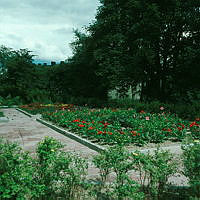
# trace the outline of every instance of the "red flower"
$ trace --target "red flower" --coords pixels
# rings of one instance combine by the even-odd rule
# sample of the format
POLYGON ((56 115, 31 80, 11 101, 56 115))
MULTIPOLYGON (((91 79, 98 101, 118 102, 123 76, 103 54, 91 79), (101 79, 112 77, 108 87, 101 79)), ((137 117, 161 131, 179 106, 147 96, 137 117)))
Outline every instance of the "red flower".
POLYGON ((180 132, 183 128, 181 127, 177 127, 180 132))
POLYGON ((192 122, 190 125, 190 127, 197 126, 198 126, 200 125, 195 122, 192 122))
POLYGON ((131 132, 133 136, 137 136, 137 131, 131 131, 131 132))
POLYGON ((162 129, 163 131, 172 132, 172 131, 169 127, 168 129, 164 128, 162 129))
POLYGON ((78 119, 74 120, 71 122, 80 122, 80 120, 78 119))
POLYGON ((83 123, 87 123, 85 121, 81 121, 83 123))
POLYGON ((98 135, 104 133, 102 131, 98 131, 97 133, 98 135))
POLYGON ((110 126, 110 123, 104 123, 104 127, 106 128, 109 124, 110 126))
POLYGON ((79 127, 84 127, 86 125, 81 124, 78 124, 79 127))
POLYGON ((145 111, 143 110, 141 110, 140 113, 145 113, 145 111))
POLYGON ((182 127, 182 129, 185 128, 184 124, 179 123, 179 125, 183 126, 182 127))
POLYGON ((109 136, 110 135, 114 134, 112 132, 108 132, 109 136))
POLYGON ((95 128, 93 127, 89 127, 88 130, 93 130, 95 128))

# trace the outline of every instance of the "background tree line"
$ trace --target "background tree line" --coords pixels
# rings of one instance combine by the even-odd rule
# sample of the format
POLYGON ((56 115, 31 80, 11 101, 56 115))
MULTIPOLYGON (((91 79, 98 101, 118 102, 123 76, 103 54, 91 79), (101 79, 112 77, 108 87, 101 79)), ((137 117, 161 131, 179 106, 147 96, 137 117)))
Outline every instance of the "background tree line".
POLYGON ((200 99, 200 8, 200 0, 164 0, 160 1, 156 0, 100 0, 101 5, 98 8, 95 21, 88 26, 85 33, 75 30, 75 40, 71 45, 73 52, 73 56, 64 63, 53 66, 40 66, 32 64, 33 56, 28 50, 20 50, 14 51, 5 47, 1 47, 0 56, 1 67, 0 90, 2 96, 10 95, 13 96, 20 96, 26 101, 50 99, 53 101, 61 101, 66 102, 70 99, 87 98, 106 101, 108 98, 108 90, 117 89, 121 94, 121 96, 126 96, 126 92, 131 86, 133 90, 140 84, 140 100, 145 101, 158 100, 164 102, 187 102, 200 99))

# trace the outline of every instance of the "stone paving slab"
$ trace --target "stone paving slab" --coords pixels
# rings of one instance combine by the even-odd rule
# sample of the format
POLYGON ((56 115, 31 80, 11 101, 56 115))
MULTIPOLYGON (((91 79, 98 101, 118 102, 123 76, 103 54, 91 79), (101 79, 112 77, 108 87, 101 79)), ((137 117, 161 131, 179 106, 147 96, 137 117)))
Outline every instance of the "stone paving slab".
MULTIPOLYGON (((85 158, 89 160, 88 178, 95 179, 98 175, 98 170, 90 162, 93 156, 98 154, 97 152, 73 140, 42 124, 36 121, 35 117, 31 118, 13 108, 8 109, 2 109, 5 116, 9 118, 9 121, 4 123, 0 123, 0 137, 4 137, 10 141, 19 143, 19 145, 25 150, 34 153, 36 148, 37 143, 41 141, 46 136, 53 137, 58 140, 62 142, 65 146, 64 151, 70 152, 74 152, 85 158)), ((177 177, 171 177, 170 182, 175 185, 187 185, 188 181, 186 178, 177 174, 177 177)), ((172 152, 176 154, 180 154, 181 150, 180 146, 172 146, 172 152)), ((140 179, 139 178, 139 174, 135 174, 130 175, 136 180, 140 179)), ((111 174, 109 178, 110 182, 114 179, 114 174, 111 174)), ((154 148, 150 149, 143 150, 143 153, 154 150, 154 148)))
POLYGON ((7 117, 0 117, 0 123, 3 122, 8 122, 9 121, 7 117))

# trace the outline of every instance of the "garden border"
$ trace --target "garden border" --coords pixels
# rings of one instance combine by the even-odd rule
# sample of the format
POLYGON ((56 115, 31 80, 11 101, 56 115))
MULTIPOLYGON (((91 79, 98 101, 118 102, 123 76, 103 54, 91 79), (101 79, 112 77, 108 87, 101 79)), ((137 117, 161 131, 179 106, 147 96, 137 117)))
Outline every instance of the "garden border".
POLYGON ((100 152, 104 151, 105 149, 106 148, 99 146, 101 145, 94 144, 87 140, 83 138, 81 138, 81 137, 66 130, 56 126, 46 121, 39 118, 37 118, 37 116, 31 114, 25 111, 18 108, 15 109, 20 112, 21 112, 29 117, 34 119, 44 125, 56 131, 61 134, 82 144, 95 151, 100 152))
MULTIPOLYGON (((106 150, 106 148, 101 146, 97 144, 95 144, 86 139, 83 138, 79 136, 64 129, 52 124, 53 123, 48 122, 44 120, 43 120, 36 115, 33 115, 19 108, 15 108, 20 112, 21 112, 31 118, 54 130, 61 134, 82 144, 95 151, 100 152, 106 150)), ((160 147, 160 149, 165 150, 167 150, 171 152, 172 153, 174 153, 178 151, 182 151, 181 149, 181 145, 170 145, 172 146, 168 146, 160 147)), ((146 153, 155 151, 157 147, 149 147, 151 148, 147 148, 138 150, 139 151, 142 153, 146 153)), ((137 150, 130 150, 130 152, 134 152, 137 150)))
POLYGON ((16 110, 26 115, 31 118, 35 116, 19 108, 16 108, 16 110))

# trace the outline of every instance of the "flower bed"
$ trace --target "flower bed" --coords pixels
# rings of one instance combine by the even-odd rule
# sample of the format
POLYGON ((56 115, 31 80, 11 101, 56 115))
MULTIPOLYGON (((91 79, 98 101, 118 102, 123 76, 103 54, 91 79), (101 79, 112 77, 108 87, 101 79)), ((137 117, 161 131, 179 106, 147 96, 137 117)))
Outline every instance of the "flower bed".
POLYGON ((81 110, 64 110, 52 112, 47 112, 42 115, 44 119, 51 121, 62 127, 69 129, 69 130, 78 134, 91 140, 95 140, 101 143, 111 144, 115 143, 134 144, 143 145, 150 142, 157 143, 163 142, 167 140, 176 141, 181 141, 187 134, 189 130, 194 138, 199 139, 200 137, 200 130, 198 120, 194 122, 190 123, 188 121, 184 121, 174 115, 167 114, 163 113, 157 114, 153 114, 142 112, 138 113, 133 110, 122 110, 100 109, 91 109, 85 108, 81 110))
POLYGON ((41 114, 45 112, 53 112, 57 110, 74 109, 78 108, 71 104, 49 104, 35 103, 31 103, 33 104, 29 104, 20 106, 20 108, 31 114, 35 115, 36 114, 41 114))
POLYGON ((118 143, 143 145, 149 143, 161 143, 165 141, 182 141, 188 133, 195 139, 200 139, 200 127, 199 118, 192 122, 186 121, 179 118, 174 114, 166 113, 164 111, 164 107, 160 107, 160 113, 147 113, 144 111, 137 112, 133 109, 124 110, 118 109, 110 109, 106 108, 102 109, 90 109, 86 107, 78 107, 71 104, 50 104, 46 105, 42 104, 31 104, 20 107, 23 109, 33 114, 41 113, 43 118, 69 130, 81 136, 82 137, 101 144, 114 144, 118 143))

